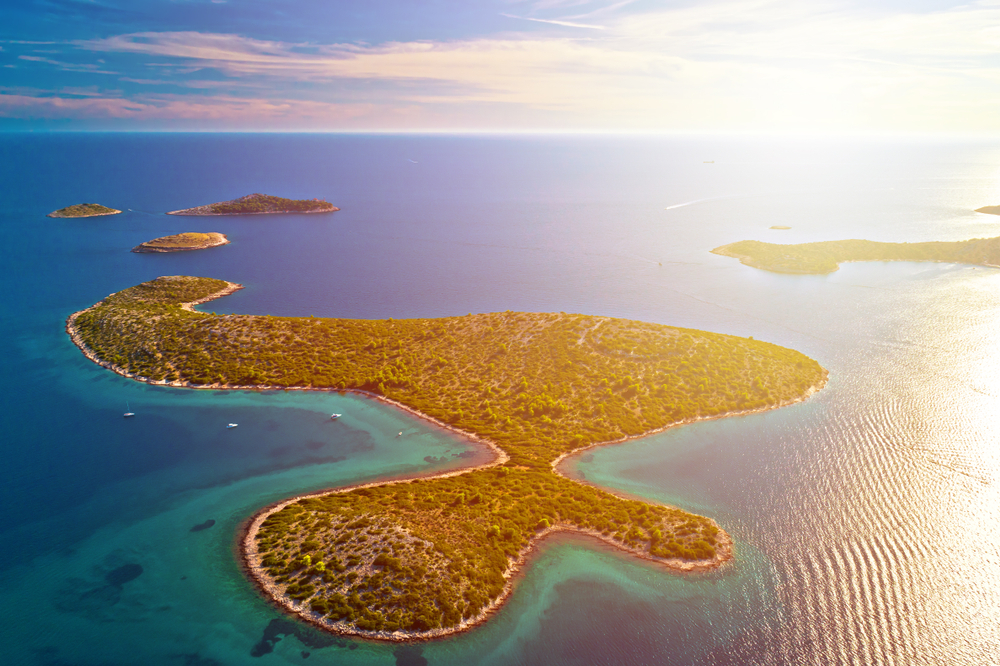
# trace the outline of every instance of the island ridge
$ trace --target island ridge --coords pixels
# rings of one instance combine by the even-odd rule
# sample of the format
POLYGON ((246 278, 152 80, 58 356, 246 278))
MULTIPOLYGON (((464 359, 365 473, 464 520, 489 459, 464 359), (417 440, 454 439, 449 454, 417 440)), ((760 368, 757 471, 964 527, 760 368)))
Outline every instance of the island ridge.
POLYGON ((206 314, 189 307, 237 290, 240 286, 213 278, 164 277, 121 291, 70 317, 66 326, 77 345, 95 362, 138 380, 181 386, 217 388, 291 387, 354 390, 393 402, 485 442, 496 450, 497 460, 481 468, 431 478, 372 484, 293 498, 262 510, 250 522, 240 545, 247 569, 266 594, 291 612, 329 631, 390 640, 408 640, 449 634, 479 623, 511 593, 512 579, 534 542, 553 531, 570 530, 589 534, 637 556, 678 569, 711 568, 732 557, 731 539, 712 520, 673 508, 627 498, 562 477, 554 467, 571 452, 702 419, 769 409, 801 400, 825 384, 827 371, 802 353, 751 339, 597 316, 505 312, 434 319, 376 321, 206 314))
POLYGON ((311 214, 332 212, 340 210, 328 202, 317 199, 305 200, 295 200, 257 193, 253 193, 234 200, 221 202, 180 210, 167 212, 168 215, 196 216, 214 216, 237 215, 295 213, 307 213, 311 214))
POLYGON ((227 244, 230 242, 225 235, 217 232, 202 233, 198 232, 186 232, 178 234, 162 237, 147 241, 133 248, 131 252, 142 253, 156 253, 200 250, 227 244))

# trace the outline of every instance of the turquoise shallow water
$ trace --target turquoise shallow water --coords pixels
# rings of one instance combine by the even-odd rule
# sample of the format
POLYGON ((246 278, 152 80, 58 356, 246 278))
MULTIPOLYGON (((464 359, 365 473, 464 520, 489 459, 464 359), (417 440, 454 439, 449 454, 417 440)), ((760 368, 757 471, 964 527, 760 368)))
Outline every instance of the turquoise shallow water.
POLYGON ((345 664, 834 664, 984 664, 1000 651, 999 432, 1000 272, 946 264, 851 264, 828 276, 780 276, 750 269, 707 250, 745 237, 792 242, 858 237, 880 240, 949 240, 1000 235, 1000 218, 970 212, 1000 199, 1000 146, 968 143, 787 143, 726 139, 647 139, 201 135, 8 135, 0 137, 0 175, 5 197, 0 232, 10 252, 0 280, 0 336, 4 344, 0 500, 0 627, 5 663, 39 665, 314 663, 345 664), (205 307, 221 312, 360 317, 434 316, 513 309, 604 314, 746 335, 800 349, 832 371, 829 386, 805 403, 764 414, 702 423, 583 454, 574 465, 589 481, 713 516, 736 538, 734 565, 710 574, 674 576, 582 539, 564 537, 544 544, 507 606, 483 627, 454 639, 405 647, 329 639, 291 623, 261 600, 237 569, 233 550, 237 525, 261 506, 298 492, 387 476, 432 471, 469 463, 476 451, 452 435, 366 398, 325 393, 187 391, 146 386, 106 372, 82 357, 62 330, 66 316, 121 288, 164 274, 208 275, 244 283, 245 290, 205 307), (162 212, 254 192, 296 197, 324 196, 343 209, 332 216, 183 219, 162 212), (227 232, 233 244, 200 253, 137 256, 127 249, 156 236, 190 230, 227 232), (85 200, 125 209, 124 215, 75 221, 45 219, 45 212, 85 200), (127 403, 137 417, 121 419, 127 403))

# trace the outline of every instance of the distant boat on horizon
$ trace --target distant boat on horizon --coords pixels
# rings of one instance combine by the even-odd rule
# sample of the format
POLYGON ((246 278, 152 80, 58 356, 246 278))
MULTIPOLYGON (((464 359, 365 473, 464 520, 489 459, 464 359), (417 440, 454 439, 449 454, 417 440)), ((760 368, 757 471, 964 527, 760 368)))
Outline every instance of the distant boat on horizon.
POLYGON ((124 419, 125 418, 133 417, 136 415, 130 410, 130 406, 127 400, 127 402, 126 402, 127 406, 127 412, 123 414, 124 419))
POLYGON ((333 415, 332 413, 330 419, 332 420, 336 420, 340 418, 342 415, 343 414, 334 413, 333 415))
POLYGON ((226 426, 227 429, 235 428, 239 425, 236 423, 231 423, 226 426))

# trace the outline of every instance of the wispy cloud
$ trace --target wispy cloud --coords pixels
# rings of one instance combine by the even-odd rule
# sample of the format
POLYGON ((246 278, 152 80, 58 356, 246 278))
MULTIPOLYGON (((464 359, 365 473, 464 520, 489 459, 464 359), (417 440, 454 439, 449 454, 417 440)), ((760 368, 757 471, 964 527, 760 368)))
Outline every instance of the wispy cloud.
POLYGON ((258 81, 250 81, 228 80, 224 81, 204 79, 200 80, 184 79, 167 79, 120 77, 118 81, 153 86, 170 86, 200 90, 219 90, 220 88, 250 90, 265 92, 271 88, 264 82, 258 81))
POLYGON ((319 127, 331 121, 344 121, 365 116, 372 111, 371 105, 351 105, 298 101, 289 102, 227 97, 197 98, 181 95, 144 96, 136 99, 128 99, 118 96, 83 97, 54 95, 42 96, 0 93, 0 117, 21 117, 26 110, 38 118, 54 118, 65 117, 67 111, 85 115, 91 119, 145 121, 190 121, 215 123, 219 126, 232 128, 249 127, 265 127, 276 122, 319 127))
POLYGON ((117 74, 117 72, 103 70, 98 64, 82 63, 75 63, 60 61, 42 56, 22 55, 18 55, 18 59, 24 61, 36 63, 41 63, 54 66, 64 71, 94 73, 99 74, 117 74))
POLYGON ((606 26, 587 24, 583 24, 564 20, 546 19, 518 16, 506 13, 501 13, 501 15, 509 18, 529 21, 557 25, 567 27, 603 30, 607 30, 606 26))
POLYGON ((347 44, 337 44, 320 46, 262 41, 238 36, 185 32, 181 33, 149 33, 126 35, 80 43, 81 47, 93 50, 139 53, 160 57, 173 57, 211 67, 233 77, 252 75, 318 82, 342 79, 379 79, 449 83, 461 86, 461 91, 450 92, 466 102, 471 96, 480 99, 521 99, 526 87, 540 93, 546 88, 551 92, 544 96, 554 101, 564 99, 569 81, 585 79, 592 83, 603 77, 629 75, 651 68, 670 67, 669 59, 653 53, 638 53, 606 48, 583 41, 552 39, 489 39, 440 43, 424 42, 391 43, 370 47, 347 44))
POLYGON ((605 5, 581 14, 572 15, 564 18, 572 20, 578 19, 591 18, 597 16, 605 15, 616 11, 620 9, 633 4, 637 0, 622 0, 622 1, 614 3, 610 5, 605 5))

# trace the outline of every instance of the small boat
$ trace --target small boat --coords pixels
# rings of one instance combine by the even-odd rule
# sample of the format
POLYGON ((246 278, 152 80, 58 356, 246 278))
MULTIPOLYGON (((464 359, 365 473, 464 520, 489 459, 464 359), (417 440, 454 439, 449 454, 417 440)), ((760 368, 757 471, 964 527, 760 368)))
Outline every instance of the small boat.
POLYGON ((123 414, 124 419, 125 418, 134 417, 135 413, 131 412, 129 404, 127 400, 127 409, 130 410, 123 414))
POLYGON ((230 423, 225 427, 228 429, 234 428, 238 426, 238 424, 236 423, 230 423))
POLYGON ((330 418, 331 420, 335 420, 339 419, 342 415, 343 414, 333 413, 335 414, 331 414, 330 418))

